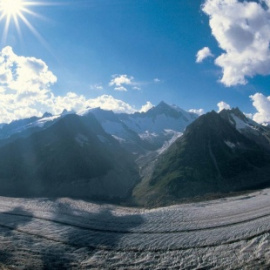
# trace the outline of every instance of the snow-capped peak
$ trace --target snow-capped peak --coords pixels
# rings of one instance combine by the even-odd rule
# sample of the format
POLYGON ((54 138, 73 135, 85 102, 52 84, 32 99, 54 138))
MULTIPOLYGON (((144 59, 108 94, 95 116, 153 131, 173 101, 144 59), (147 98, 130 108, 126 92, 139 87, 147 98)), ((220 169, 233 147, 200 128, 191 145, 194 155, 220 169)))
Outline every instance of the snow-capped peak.
POLYGON ((246 129, 251 129, 255 130, 259 128, 259 124, 258 124, 254 121, 246 117, 239 109, 240 108, 232 108, 234 109, 227 110, 225 109, 220 112, 220 115, 231 124, 239 131, 246 129))
POLYGON ((43 117, 34 122, 29 124, 27 127, 33 127, 37 126, 38 127, 42 127, 48 122, 54 121, 55 120, 61 117, 63 115, 50 115, 52 116, 44 117, 43 117))

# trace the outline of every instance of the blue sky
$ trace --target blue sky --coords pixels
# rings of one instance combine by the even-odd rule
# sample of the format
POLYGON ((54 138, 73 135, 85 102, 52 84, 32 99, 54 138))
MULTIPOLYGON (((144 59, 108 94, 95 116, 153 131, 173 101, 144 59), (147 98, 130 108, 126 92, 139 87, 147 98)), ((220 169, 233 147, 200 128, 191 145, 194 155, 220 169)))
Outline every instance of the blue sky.
MULTIPOLYGON (((1 46, 3 60, 9 55, 9 71, 6 60, 1 61, 5 67, 2 75, 15 68, 18 74, 8 81, 2 81, 0 91, 2 123, 34 114, 40 116, 46 109, 58 114, 63 108, 78 110, 84 106, 98 106, 119 111, 129 111, 147 109, 163 100, 170 104, 175 104, 184 109, 202 109, 206 112, 213 109, 218 110, 217 103, 221 107, 238 107, 259 122, 270 122, 270 75, 270 60, 269 43, 270 39, 269 0, 265 0, 262 4, 254 1, 220 0, 193 1, 179 0, 111 0, 57 1, 46 0, 47 5, 36 5, 25 7, 44 18, 21 12, 41 36, 41 41, 18 16, 21 36, 19 34, 12 19, 6 36, 1 46), (208 54, 204 52, 200 63, 196 62, 196 55, 204 47, 208 47, 208 54), (269 45, 263 51, 263 44, 269 45), (38 65, 29 65, 29 61, 38 65)), ((4 32, 6 18, 4 15, 0 23, 1 32, 4 32)))

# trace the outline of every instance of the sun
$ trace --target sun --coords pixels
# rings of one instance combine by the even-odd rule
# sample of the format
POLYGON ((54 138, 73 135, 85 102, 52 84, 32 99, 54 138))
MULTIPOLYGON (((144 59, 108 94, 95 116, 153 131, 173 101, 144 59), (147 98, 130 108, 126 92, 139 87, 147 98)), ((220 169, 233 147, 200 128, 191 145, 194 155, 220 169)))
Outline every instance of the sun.
POLYGON ((25 4, 23 0, 1 0, 0 3, 0 11, 2 14, 2 16, 11 17, 16 17, 21 13, 24 8, 24 4, 25 4))
POLYGON ((0 0, 0 28, 0 32, 2 32, 2 45, 6 44, 7 36, 8 38, 9 32, 10 24, 14 24, 21 39, 22 37, 20 23, 24 23, 28 28, 45 47, 48 47, 47 43, 41 35, 36 29, 30 22, 26 16, 33 16, 42 19, 47 19, 47 18, 39 14, 32 11, 30 7, 40 6, 44 6, 57 5, 57 3, 51 4, 53 3, 46 2, 46 0, 39 2, 35 0, 0 0), (1 26, 1 22, 5 23, 1 26))

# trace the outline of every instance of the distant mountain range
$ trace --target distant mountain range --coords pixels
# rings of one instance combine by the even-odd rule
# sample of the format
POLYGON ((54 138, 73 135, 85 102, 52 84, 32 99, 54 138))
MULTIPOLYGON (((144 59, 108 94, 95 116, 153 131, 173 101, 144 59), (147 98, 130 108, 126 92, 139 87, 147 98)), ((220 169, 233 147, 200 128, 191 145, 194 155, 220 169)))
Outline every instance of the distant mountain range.
POLYGON ((167 147, 177 138, 182 135, 183 132, 187 125, 188 125, 198 117, 196 114, 187 112, 175 106, 168 106, 165 102, 161 102, 155 107, 154 107, 145 113, 123 114, 116 114, 111 111, 106 111, 99 109, 100 108, 87 111, 87 113, 93 113, 106 132, 111 135, 121 143, 127 150, 131 151, 135 154, 143 154, 150 150, 157 150, 163 147, 167 147))
POLYGON ((98 108, 84 110, 78 113, 64 111, 61 115, 54 116, 47 113, 40 118, 36 117, 15 121, 9 124, 3 124, 0 128, 0 196, 35 196, 58 197, 67 196, 84 199, 132 203, 151 206, 168 205, 186 198, 202 197, 270 186, 270 129, 247 118, 238 108, 217 113, 213 111, 201 116, 187 112, 177 107, 162 102, 145 113, 119 114, 98 108))

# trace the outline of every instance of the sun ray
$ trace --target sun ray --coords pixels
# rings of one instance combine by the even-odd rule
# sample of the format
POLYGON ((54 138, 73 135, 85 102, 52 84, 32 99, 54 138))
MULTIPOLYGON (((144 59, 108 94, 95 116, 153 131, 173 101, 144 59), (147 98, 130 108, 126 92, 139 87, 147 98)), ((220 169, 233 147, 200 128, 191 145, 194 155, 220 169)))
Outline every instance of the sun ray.
POLYGON ((46 41, 41 35, 35 28, 27 19, 24 15, 20 12, 18 15, 25 24, 34 35, 40 42, 48 51, 51 51, 50 47, 46 41))
POLYGON ((48 21, 48 18, 32 11, 27 8, 22 8, 22 12, 29 14, 37 18, 48 21))
POLYGON ((50 3, 46 2, 32 1, 24 1, 24 6, 57 6, 62 5, 60 6, 65 5, 70 5, 70 3, 64 3, 58 2, 50 3))
POLYGON ((5 15, 5 14, 2 13, 0 17, 0 21, 4 19, 5 15))
POLYGON ((19 22, 17 15, 15 18, 14 16, 14 20, 16 28, 20 38, 21 40, 22 36, 19 22))
POLYGON ((6 21, 4 30, 2 40, 3 43, 6 43, 8 33, 10 22, 10 18, 11 20, 10 15, 8 15, 6 21))

